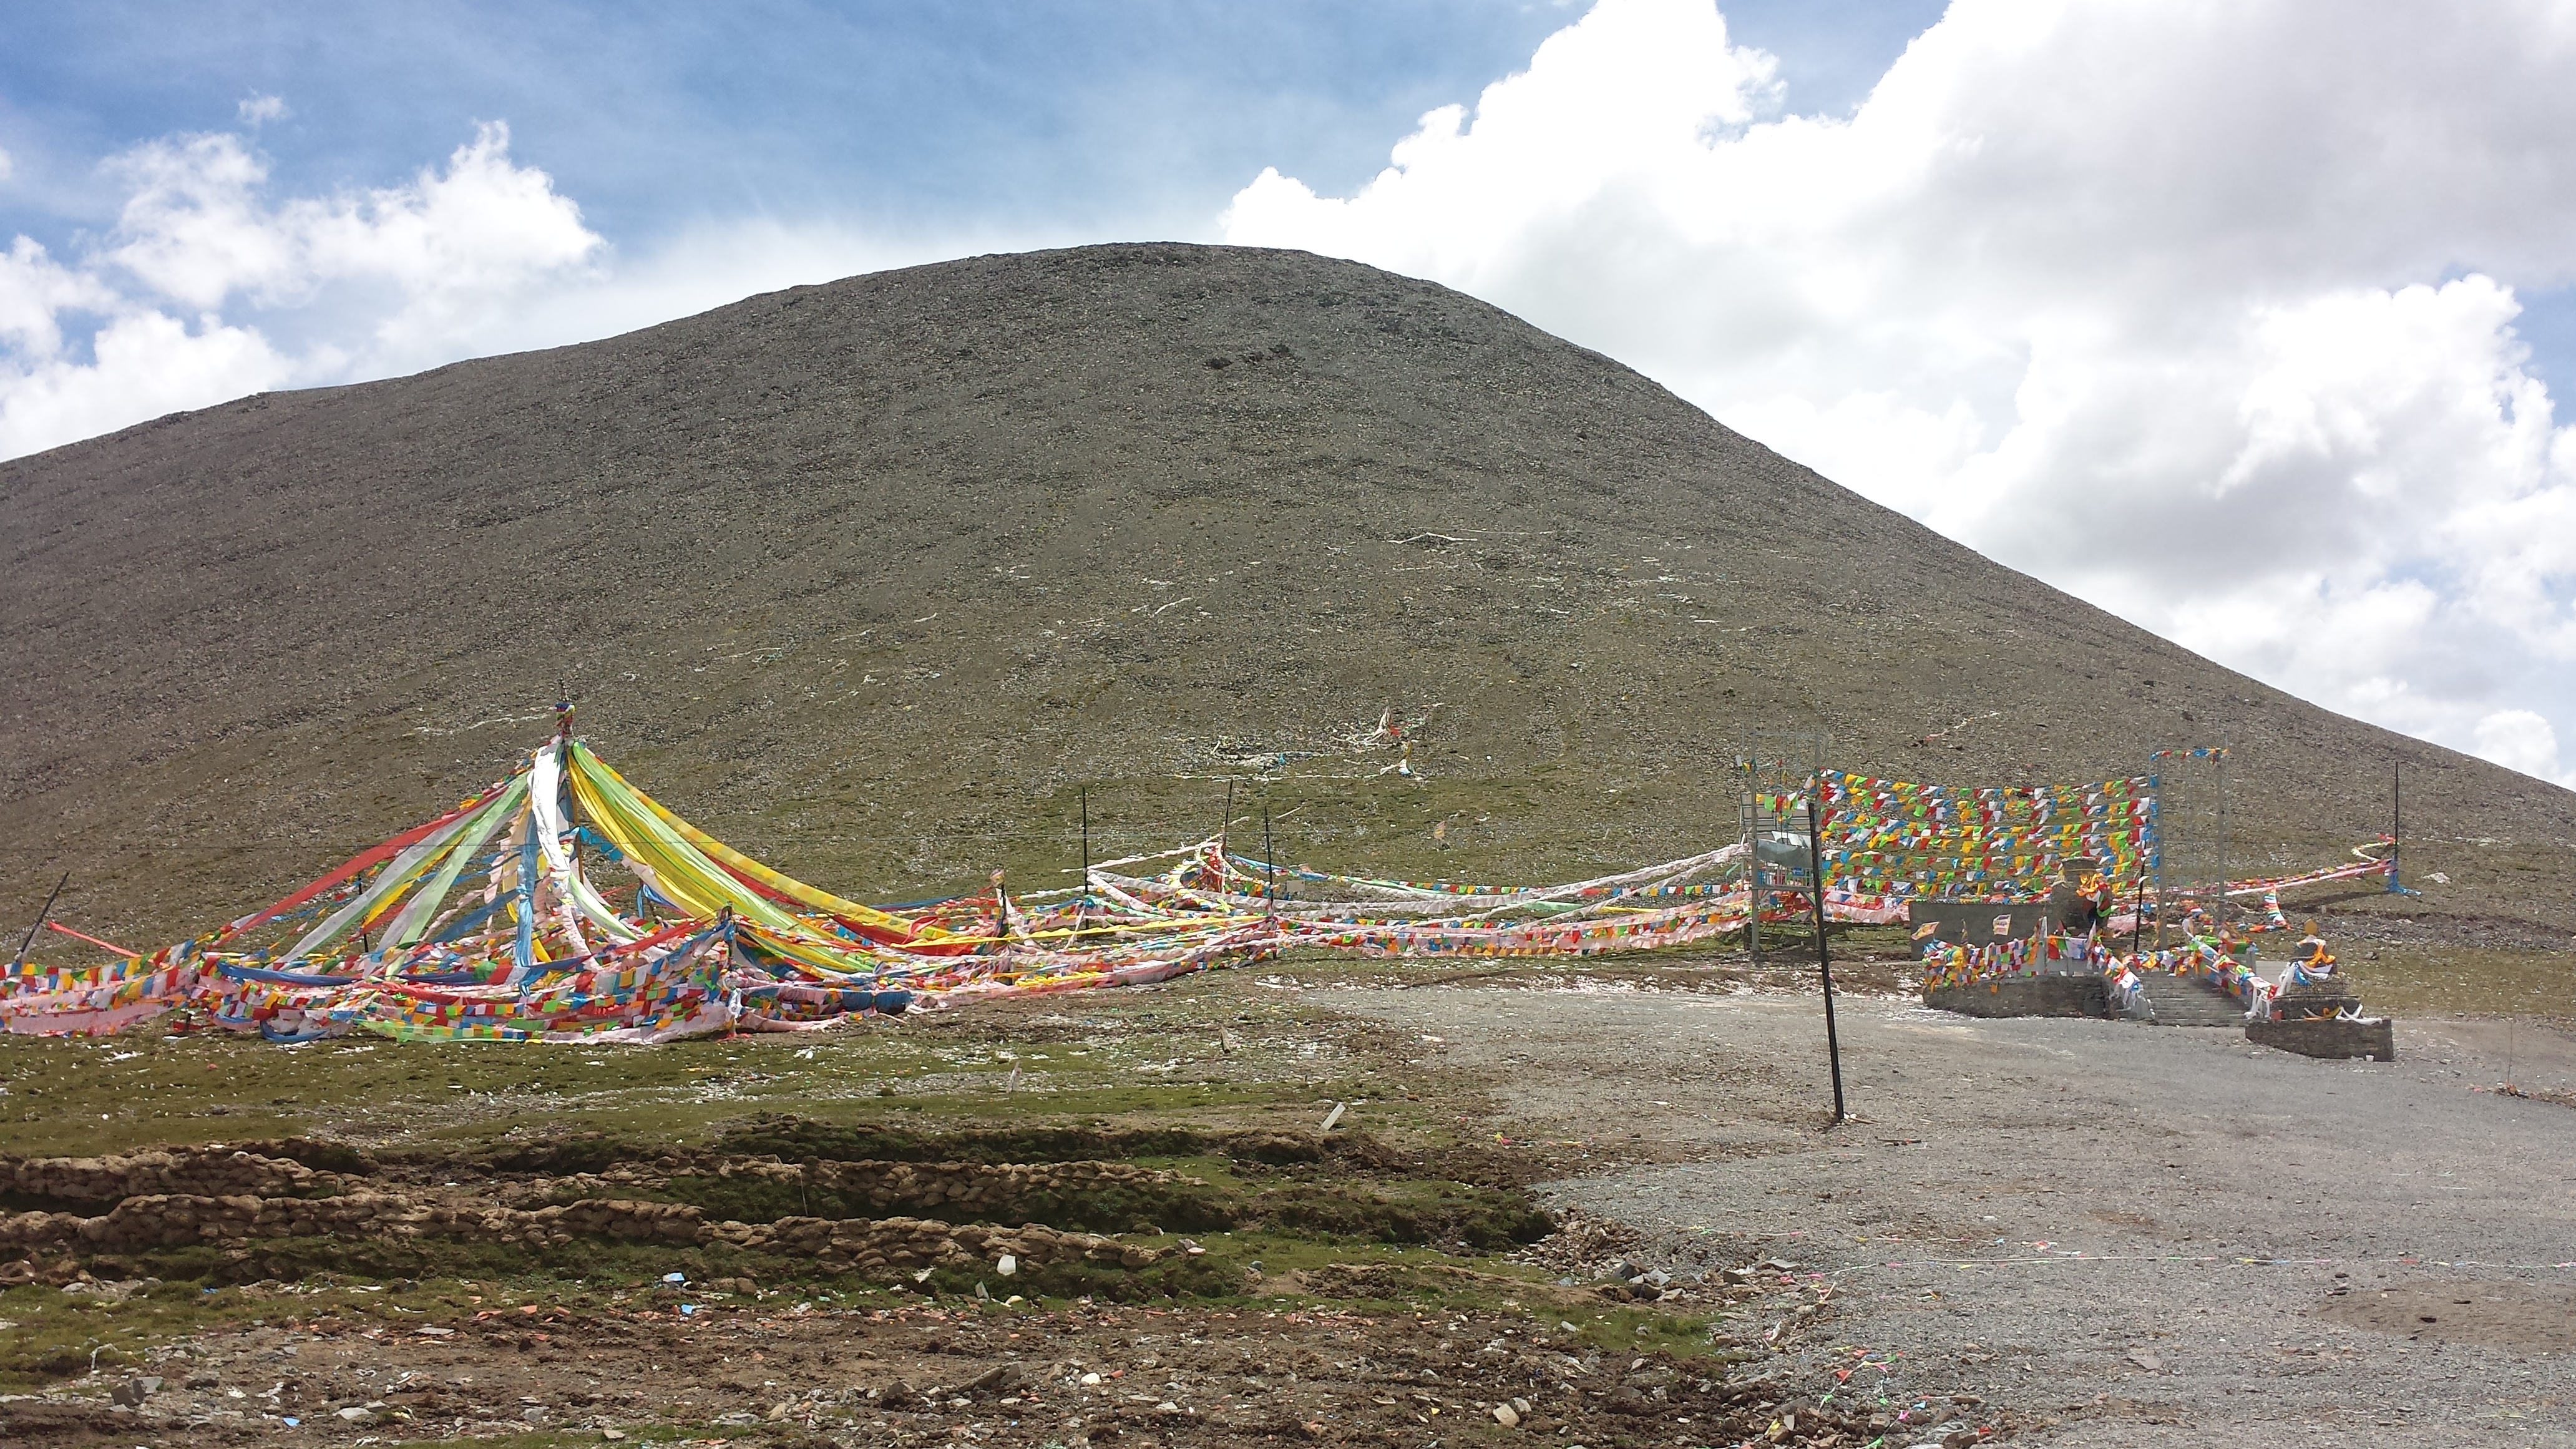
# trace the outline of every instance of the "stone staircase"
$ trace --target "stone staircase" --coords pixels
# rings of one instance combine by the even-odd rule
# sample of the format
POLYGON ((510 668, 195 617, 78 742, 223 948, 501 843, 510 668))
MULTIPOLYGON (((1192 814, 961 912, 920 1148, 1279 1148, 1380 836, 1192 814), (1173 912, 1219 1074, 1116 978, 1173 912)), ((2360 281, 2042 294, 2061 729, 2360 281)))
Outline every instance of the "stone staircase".
POLYGON ((2245 1022, 2244 1008, 2232 998, 2192 977, 2153 972, 2141 974, 2143 995, 2151 1010, 2150 1024, 2173 1026, 2223 1026, 2243 1029, 2245 1022))

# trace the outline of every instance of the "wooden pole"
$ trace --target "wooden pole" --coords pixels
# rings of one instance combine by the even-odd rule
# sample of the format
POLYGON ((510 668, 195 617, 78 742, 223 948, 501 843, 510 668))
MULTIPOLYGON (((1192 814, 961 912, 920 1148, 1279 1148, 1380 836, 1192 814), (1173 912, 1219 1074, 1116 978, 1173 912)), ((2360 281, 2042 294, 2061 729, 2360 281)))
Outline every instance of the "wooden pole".
POLYGON ((2138 888, 2133 913, 2132 957, 2136 957, 2139 951, 2143 920, 2143 903, 2146 891, 2147 875, 2146 862, 2142 856, 2139 871, 2138 888))
POLYGON ((1747 946, 1749 960, 1758 964, 1760 949, 1760 914, 1763 903, 1765 875, 1760 853, 1762 825, 1758 792, 1759 774, 1759 740, 1746 764, 1744 792, 1747 825, 1746 836, 1748 852, 1746 865, 1748 888, 1747 946))
POLYGON ((70 871, 67 870, 50 893, 34 924, 32 924, 11 964, 12 972, 22 965, 37 933, 41 930, 60 894, 67 884, 70 871))
POLYGON ((2392 821, 2387 884, 2391 894, 2402 890, 2399 862, 2400 841, 2402 837, 2402 761, 2392 761, 2392 821))
POLYGON ((2150 832, 2145 838, 2147 858, 2142 864, 2142 874, 2151 867, 2154 877, 2156 895, 2159 903, 2158 938, 2159 950, 2163 945, 2169 897, 2165 884, 2165 867, 2163 859, 2165 822, 2163 808, 2164 799, 2161 784, 2161 770, 2153 767, 2157 756, 2151 754, 2149 779, 2150 801, 2150 832))
POLYGON ((1811 889, 1818 961, 1825 1002, 1825 1016, 1834 1093, 1834 1124, 1839 1125, 1846 1121, 1845 1096, 1841 1071, 1826 925, 1824 877, 1822 873, 1817 785, 1811 782, 1807 802, 1808 822, 1810 827, 1811 889))
POLYGON ((1082 869, 1076 904, 1075 930, 1078 934, 1082 930, 1089 901, 1091 863, 1088 840, 1087 787, 1083 787, 1078 793, 1080 817, 1081 855, 1082 869))
POLYGON ((574 879, 584 878, 581 832, 577 806, 577 794, 570 779, 572 760, 568 736, 558 744, 560 787, 562 791, 561 804, 569 835, 569 857, 574 879))

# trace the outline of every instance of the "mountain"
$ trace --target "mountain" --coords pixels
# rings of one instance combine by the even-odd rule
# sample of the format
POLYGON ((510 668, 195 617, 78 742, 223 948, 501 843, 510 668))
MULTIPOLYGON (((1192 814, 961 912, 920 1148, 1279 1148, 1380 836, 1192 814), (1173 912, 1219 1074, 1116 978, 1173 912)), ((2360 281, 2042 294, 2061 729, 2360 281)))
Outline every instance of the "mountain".
POLYGON ((1825 730, 1833 764, 1908 779, 2007 784, 2126 776, 2160 745, 2232 745, 2235 860, 2267 871, 2328 863, 2387 825, 2392 765, 2406 763, 2411 866, 2455 878, 2426 908, 2505 921, 2570 910, 2576 794, 2301 703, 1992 562, 1763 449, 1619 364, 1443 287, 1297 252, 1123 244, 966 260, 779 292, 621 337, 356 386, 262 395, 0 465, 8 706, 0 723, 0 916, 23 919, 67 868, 66 908, 83 929, 149 948, 260 901, 506 771, 569 690, 584 734, 637 783, 742 847, 814 881, 878 899, 942 894, 1006 865, 1018 890, 1063 882, 1086 798, 1096 856, 1155 848, 1213 831, 1234 777, 1240 845, 1266 803, 1287 857, 1369 872, 1527 880, 1672 857, 1736 835, 1729 761, 1750 729, 1825 730), (1416 721, 1410 777, 1373 729, 1416 721))

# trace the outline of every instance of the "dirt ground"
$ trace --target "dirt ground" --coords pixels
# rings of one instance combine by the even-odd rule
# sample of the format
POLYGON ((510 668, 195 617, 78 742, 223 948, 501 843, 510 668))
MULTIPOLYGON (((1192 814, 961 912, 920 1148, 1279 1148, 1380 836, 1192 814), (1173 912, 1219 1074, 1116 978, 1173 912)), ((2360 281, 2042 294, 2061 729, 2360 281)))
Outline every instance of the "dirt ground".
POLYGON ((1852 1123, 1824 1131, 1831 1095, 1817 998, 1586 990, 1435 990, 1324 994, 1330 1006, 1415 1030, 1450 1059, 1511 1074, 1501 1130, 1663 1159, 1552 1183, 1551 1200, 1636 1227, 1639 1259, 1684 1269, 1777 1251, 1821 1267, 1844 1290, 1833 1341, 1810 1340, 1800 1355, 1812 1369, 1869 1354, 1908 1395, 1976 1394, 2053 1424, 2027 1438, 2048 1445, 2576 1444, 2576 1368, 2567 1358, 2576 1306, 2576 1111, 2498 1093, 2510 1034, 2524 1090, 2563 1092, 2576 1082, 2576 1044, 2559 1031, 2467 1019, 2400 1025, 2396 1064, 2322 1062, 2249 1047, 2237 1032, 2066 1020, 1969 1021, 1894 1001, 1845 1001, 1838 1014, 1852 1123))
POLYGON ((1782 970, 1606 970, 1591 976, 1315 966, 1213 974, 1161 989, 939 1014, 876 1032, 604 1054, 583 1078, 565 1054, 344 1046, 339 1057, 185 1038, 116 1047, 18 1042, 2 1052, 22 1134, 64 1152, 86 1117, 117 1147, 241 1130, 231 1100, 271 1104, 271 1127, 338 1139, 355 1158, 297 1147, 369 1191, 526 1207, 600 1189, 595 1165, 543 1157, 577 1125, 665 1118, 659 1162, 606 1169, 618 1192, 791 1225, 725 1174, 821 1156, 1116 1164, 1170 1175, 1057 1220, 1161 1255, 1151 1272, 1070 1278, 953 1257, 921 1276, 612 1238, 526 1257, 276 1243, 210 1254, 29 1259, 0 1296, 0 1439, 39 1445, 498 1443, 994 1444, 1071 1449, 1345 1440, 1366 1444, 1733 1445, 2576 1444, 2576 1194, 2576 1040, 2546 1024, 2466 1018, 2400 1024, 2396 1064, 2325 1063, 2249 1047, 2236 1032, 2066 1020, 1973 1021, 1923 1010, 1866 968, 1837 1010, 1850 1121, 1833 1127, 1819 997, 1782 970), (195 1088, 205 1121, 105 1076, 150 1067, 195 1088), (131 1122, 59 1085, 86 1075, 166 1108, 131 1122), (344 1069, 387 1081, 364 1116, 313 1100, 344 1069), (1554 1218, 1514 1241, 1510 1203, 1535 1200, 1554 1218))
MULTIPOLYGON (((1285 1309, 1174 1310, 1086 1304, 1045 1312, 982 1303, 856 1311, 797 1302, 580 1317, 507 1315, 429 1341, 324 1317, 194 1340, 163 1369, 178 1381, 145 1401, 152 1414, 126 1419, 133 1434, 159 1442, 258 1443, 285 1433, 356 1444, 535 1433, 586 1440, 719 1441, 747 1433, 794 1442, 1205 1445, 1334 1439, 1393 1445, 1514 1436, 1492 1411, 1512 1403, 1520 1437, 1615 1443, 1739 1442, 1804 1409, 1810 1433, 1828 1420, 1772 1377, 1729 1380, 1720 1366, 1609 1352, 1521 1312, 1377 1313, 1285 1309)), ((63 1405, 58 1421, 77 1433, 98 1418, 63 1405)), ((1821 1414, 1860 1431, 1868 1420, 1824 1405, 1821 1414)), ((1964 1405, 1942 1405, 1957 1423, 1972 1422, 1964 1405)), ((45 1430, 31 1418, 16 1430, 39 1439, 45 1430)))

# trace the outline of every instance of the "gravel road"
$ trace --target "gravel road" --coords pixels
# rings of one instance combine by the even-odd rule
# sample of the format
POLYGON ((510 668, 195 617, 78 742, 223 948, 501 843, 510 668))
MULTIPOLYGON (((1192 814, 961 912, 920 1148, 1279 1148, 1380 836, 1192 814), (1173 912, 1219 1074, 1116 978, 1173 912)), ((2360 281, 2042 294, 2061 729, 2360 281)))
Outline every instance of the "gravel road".
MULTIPOLYGON (((2576 1192, 2576 1109, 2470 1089, 2502 1079, 2507 1026, 2482 1020, 2399 1026, 2397 1064, 2327 1063, 2249 1047, 2237 1032, 2070 1020, 1966 1020, 1896 1000, 1842 1000, 1839 1017, 1852 1122, 1832 1130, 1819 997, 1811 994, 1449 988, 1315 992, 1314 1003, 1420 1033, 1425 1056, 1494 1081, 1499 1131, 1517 1139, 1582 1143, 1614 1166, 1552 1185, 1554 1201, 1640 1229, 1639 1261, 1685 1273, 1774 1254, 1841 1284, 1839 1319, 1804 1352, 1813 1375, 1857 1366, 1847 1389, 1899 1405, 1931 1394, 1972 1393, 2042 1426, 2023 1441, 2049 1445, 2576 1445, 2576 1192)), ((2561 1092, 2576 1079, 2576 1042, 2525 1025, 2512 1033, 2518 1083, 2561 1092)))

